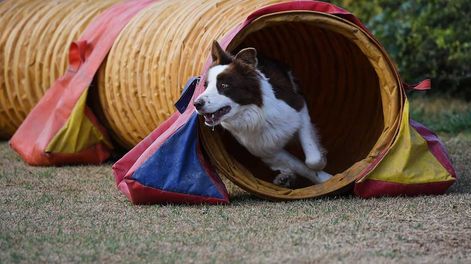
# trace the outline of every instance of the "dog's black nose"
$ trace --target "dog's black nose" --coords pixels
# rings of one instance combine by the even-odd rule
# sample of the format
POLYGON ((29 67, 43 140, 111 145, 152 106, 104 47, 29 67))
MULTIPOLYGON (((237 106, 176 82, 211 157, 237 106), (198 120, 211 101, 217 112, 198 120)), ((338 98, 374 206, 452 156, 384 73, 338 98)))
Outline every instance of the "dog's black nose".
POLYGON ((204 106, 205 102, 204 100, 200 99, 199 99, 195 101, 194 104, 195 108, 198 110, 199 110, 204 106))

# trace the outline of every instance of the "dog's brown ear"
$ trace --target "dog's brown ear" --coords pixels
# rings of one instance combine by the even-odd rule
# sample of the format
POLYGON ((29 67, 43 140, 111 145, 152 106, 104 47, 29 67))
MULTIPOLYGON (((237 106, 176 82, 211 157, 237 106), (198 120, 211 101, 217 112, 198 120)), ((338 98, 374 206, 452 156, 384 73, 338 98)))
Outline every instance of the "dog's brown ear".
POLYGON ((258 63, 257 56, 257 52, 255 48, 246 48, 241 50, 240 50, 235 57, 236 60, 239 60, 246 64, 256 67, 258 63))
POLYGON ((228 64, 232 62, 232 58, 231 55, 224 51, 216 40, 214 40, 213 43, 211 51, 212 58, 214 63, 216 64, 223 65, 228 64))

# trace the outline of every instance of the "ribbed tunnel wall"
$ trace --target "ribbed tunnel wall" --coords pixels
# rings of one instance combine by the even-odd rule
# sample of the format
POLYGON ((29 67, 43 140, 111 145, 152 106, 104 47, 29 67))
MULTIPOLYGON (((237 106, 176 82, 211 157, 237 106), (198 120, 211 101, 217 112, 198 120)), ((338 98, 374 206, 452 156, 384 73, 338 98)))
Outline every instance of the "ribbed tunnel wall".
POLYGON ((177 0, 179 1, 160 1, 139 13, 124 29, 110 51, 106 64, 101 67, 99 75, 98 91, 101 110, 103 114, 102 118, 113 133, 115 139, 127 148, 134 146, 175 111, 173 104, 179 97, 182 88, 190 76, 200 75, 209 52, 210 45, 213 40, 220 38, 242 21, 252 12, 263 6, 282 1, 266 0, 223 1, 219 0, 193 1, 177 0))
POLYGON ((31 0, 6 0, 0 3, 0 138, 9 138, 19 126, 52 83, 65 72, 68 62, 68 49, 71 42, 79 37, 86 27, 95 16, 119 0, 63 0, 59 1, 31 0))

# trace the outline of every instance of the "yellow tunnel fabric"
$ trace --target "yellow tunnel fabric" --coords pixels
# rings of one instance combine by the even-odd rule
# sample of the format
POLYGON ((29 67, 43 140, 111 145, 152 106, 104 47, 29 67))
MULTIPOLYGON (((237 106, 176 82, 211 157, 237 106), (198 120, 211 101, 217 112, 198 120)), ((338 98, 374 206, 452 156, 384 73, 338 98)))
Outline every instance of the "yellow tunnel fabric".
POLYGON ((438 182, 450 181, 455 179, 450 174, 440 163, 430 151, 425 140, 409 123, 409 102, 406 100, 401 126, 398 136, 388 154, 383 160, 365 179, 384 181, 403 184, 416 184, 438 182))
POLYGON ((87 89, 81 96, 77 102, 67 122, 51 141, 45 151, 48 153, 77 153, 90 147, 98 143, 102 142, 112 149, 112 145, 100 131, 88 118, 85 114, 86 102, 88 91, 87 89))

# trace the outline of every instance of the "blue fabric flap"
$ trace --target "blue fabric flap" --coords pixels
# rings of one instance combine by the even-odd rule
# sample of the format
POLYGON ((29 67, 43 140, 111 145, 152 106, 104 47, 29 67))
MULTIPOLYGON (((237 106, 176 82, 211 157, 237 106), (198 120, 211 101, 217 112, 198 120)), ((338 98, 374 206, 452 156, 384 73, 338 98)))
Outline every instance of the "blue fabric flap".
POLYGON ((205 168, 198 158, 198 142, 197 131, 198 117, 195 112, 185 125, 180 128, 146 161, 130 177, 144 185, 162 190, 184 194, 189 194, 207 197, 224 198, 212 181, 207 171, 210 168, 205 168))
POLYGON ((198 77, 192 77, 186 83, 181 96, 175 104, 175 106, 181 114, 185 112, 187 108, 194 93, 196 86, 198 83, 200 78, 198 77))

